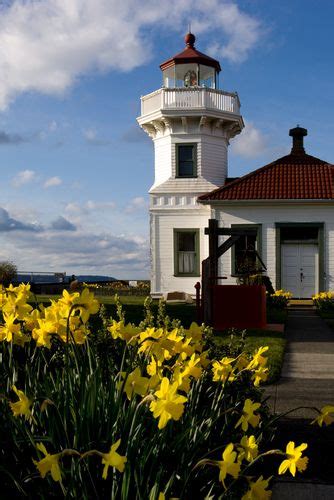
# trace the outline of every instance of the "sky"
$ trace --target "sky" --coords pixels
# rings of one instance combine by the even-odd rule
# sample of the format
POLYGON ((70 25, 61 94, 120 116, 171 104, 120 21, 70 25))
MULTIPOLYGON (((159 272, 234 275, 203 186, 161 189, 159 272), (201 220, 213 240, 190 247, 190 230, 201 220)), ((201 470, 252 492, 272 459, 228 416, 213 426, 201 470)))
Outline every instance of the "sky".
POLYGON ((149 275, 149 234, 148 191, 154 180, 153 143, 139 127, 136 120, 140 113, 140 97, 161 87, 160 63, 183 50, 189 23, 196 38, 196 49, 217 58, 221 62, 220 89, 239 92, 245 130, 232 141, 229 150, 229 177, 241 176, 288 153, 292 145, 287 131, 298 124, 308 130, 305 146, 308 153, 334 163, 333 139, 334 133, 334 93, 333 36, 334 3, 330 0, 246 0, 242 1, 208 0, 55 0, 0 0, 0 260, 12 260, 20 271, 65 272, 69 274, 101 274, 123 279, 147 279, 149 275))

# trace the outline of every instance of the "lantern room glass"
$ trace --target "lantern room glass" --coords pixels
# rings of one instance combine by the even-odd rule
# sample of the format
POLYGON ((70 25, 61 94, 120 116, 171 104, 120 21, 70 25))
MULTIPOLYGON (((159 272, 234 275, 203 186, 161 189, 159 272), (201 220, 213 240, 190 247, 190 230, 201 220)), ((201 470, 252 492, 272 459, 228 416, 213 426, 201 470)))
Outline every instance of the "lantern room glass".
POLYGON ((190 63, 188 64, 178 64, 168 68, 163 71, 163 86, 167 88, 173 88, 204 87, 213 89, 217 88, 217 73, 215 68, 200 64, 190 63))

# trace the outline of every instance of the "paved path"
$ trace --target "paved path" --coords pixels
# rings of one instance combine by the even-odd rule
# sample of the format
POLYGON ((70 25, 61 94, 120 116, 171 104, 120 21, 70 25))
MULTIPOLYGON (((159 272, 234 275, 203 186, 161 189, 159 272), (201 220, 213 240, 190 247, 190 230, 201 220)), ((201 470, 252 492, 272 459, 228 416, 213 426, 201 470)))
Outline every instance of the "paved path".
MULTIPOLYGON (((300 406, 307 406, 320 408, 328 404, 334 404, 334 331, 318 316, 313 308, 309 307, 300 308, 296 307, 290 310, 286 327, 287 341, 287 348, 281 378, 278 384, 266 387, 265 392, 269 399, 269 405, 274 413, 281 414, 300 406)), ((309 451, 313 458, 312 469, 291 480, 287 476, 281 477, 274 483, 272 500, 334 500, 334 485, 324 483, 334 483, 334 466, 332 458, 334 454, 334 433, 332 427, 324 429, 317 426, 311 426, 303 419, 313 419, 316 414, 313 410, 304 408, 289 414, 289 418, 281 426, 279 439, 286 441, 309 442, 309 451)))
MULTIPOLYGON (((312 406, 321 407, 327 404, 334 404, 334 332, 316 313, 314 309, 310 308, 296 309, 289 310, 288 320, 286 327, 287 341, 288 341, 281 378, 278 384, 266 388, 265 393, 270 396, 269 403, 274 413, 282 413, 299 406, 312 406)), ((315 414, 312 410, 302 409, 291 415, 296 417, 313 418, 315 414)))

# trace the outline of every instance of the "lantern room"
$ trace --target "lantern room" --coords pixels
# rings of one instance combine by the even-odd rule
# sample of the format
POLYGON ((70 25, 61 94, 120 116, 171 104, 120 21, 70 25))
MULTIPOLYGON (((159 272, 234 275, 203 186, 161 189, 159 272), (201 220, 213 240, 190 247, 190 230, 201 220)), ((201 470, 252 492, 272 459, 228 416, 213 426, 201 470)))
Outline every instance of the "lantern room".
POLYGON ((196 50, 195 45, 195 37, 192 33, 188 33, 185 37, 186 48, 180 53, 160 65, 163 75, 163 87, 167 88, 198 87, 202 87, 214 89, 218 89, 218 76, 221 69, 220 65, 218 61, 196 50))

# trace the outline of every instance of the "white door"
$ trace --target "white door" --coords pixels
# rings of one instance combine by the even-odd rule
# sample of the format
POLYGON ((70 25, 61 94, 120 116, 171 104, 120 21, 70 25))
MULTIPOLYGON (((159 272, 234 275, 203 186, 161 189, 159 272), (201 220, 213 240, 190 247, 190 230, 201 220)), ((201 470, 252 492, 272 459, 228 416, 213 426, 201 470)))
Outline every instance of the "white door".
POLYGON ((282 278, 282 288, 292 293, 294 298, 309 298, 313 295, 318 292, 318 246, 313 244, 283 244, 281 248, 282 278))

